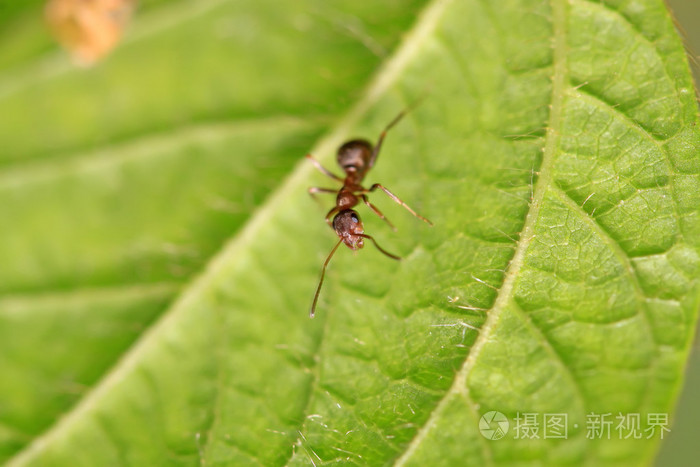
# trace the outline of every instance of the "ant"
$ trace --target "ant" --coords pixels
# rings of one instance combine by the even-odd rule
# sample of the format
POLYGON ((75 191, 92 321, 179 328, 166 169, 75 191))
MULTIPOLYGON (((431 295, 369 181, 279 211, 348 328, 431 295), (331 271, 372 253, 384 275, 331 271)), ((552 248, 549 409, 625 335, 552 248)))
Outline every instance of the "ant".
POLYGON ((362 201, 366 205, 395 231, 397 230, 378 208, 369 201, 367 194, 376 190, 381 190, 397 203, 406 209, 413 215, 432 226, 432 222, 417 213, 384 186, 378 183, 373 184, 369 189, 364 188, 361 183, 365 176, 375 164, 387 132, 399 122, 411 109, 407 108, 400 112, 385 128, 374 146, 368 141, 363 139, 353 139, 340 146, 337 152, 337 162, 345 174, 345 178, 341 178, 325 168, 310 154, 305 155, 320 172, 344 184, 339 190, 329 188, 311 187, 307 190, 312 197, 317 193, 331 193, 336 194, 336 204, 327 214, 325 219, 329 226, 333 228, 339 239, 324 262, 318 284, 310 311, 310 317, 313 318, 328 264, 342 242, 352 250, 357 250, 363 248, 363 239, 370 239, 379 251, 390 258, 397 260, 402 259, 382 249, 373 237, 364 233, 364 227, 358 214, 353 208, 362 201))

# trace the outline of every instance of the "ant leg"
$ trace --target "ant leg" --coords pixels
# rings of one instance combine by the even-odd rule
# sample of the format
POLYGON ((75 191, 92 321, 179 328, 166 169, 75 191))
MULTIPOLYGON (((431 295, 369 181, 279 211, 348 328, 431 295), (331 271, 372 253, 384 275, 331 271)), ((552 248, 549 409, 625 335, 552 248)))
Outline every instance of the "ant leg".
POLYGON ((401 261, 400 257, 387 252, 387 251, 380 247, 376 241, 372 236, 364 234, 353 234, 361 237, 370 239, 374 244, 377 249, 385 255, 393 259, 401 261))
POLYGON ((411 104, 399 113, 385 128, 380 135, 379 139, 374 147, 368 166, 370 169, 374 165, 379 154, 382 145, 388 131, 397 124, 404 116, 415 108, 423 99, 423 96, 416 101, 411 104))
POLYGON ((340 239, 333 248, 328 256, 325 261, 323 265, 319 282, 314 297, 310 311, 310 318, 313 318, 315 314, 315 311, 319 295, 325 276, 326 269, 332 257, 342 242, 342 239, 340 239))
POLYGON ((373 192, 378 188, 385 192, 392 199, 406 209, 412 214, 416 217, 422 220, 428 224, 432 226, 433 224, 432 222, 422 216, 418 214, 412 209, 408 205, 395 195, 386 188, 380 184, 374 184, 369 188, 368 192, 373 192))
POLYGON ((388 224, 393 231, 397 230, 393 224, 387 219, 379 209, 370 202, 365 194, 362 194, 361 197, 364 203, 371 209, 383 220, 388 224))
POLYGON ((315 167, 321 172, 329 177, 342 182, 344 180, 343 179, 334 174, 320 164, 311 154, 306 154, 306 158, 310 160, 315 167))
POLYGON ((325 218, 326 223, 332 228, 333 228, 333 223, 331 219, 331 217, 338 213, 340 210, 338 206, 335 206, 328 212, 325 218))
POLYGON ((308 187, 308 192, 312 198, 317 199, 315 195, 318 193, 321 193, 336 194, 338 190, 334 189, 317 187, 308 187))
POLYGON ((313 187, 309 187, 308 190, 309 194, 313 195, 317 193, 328 193, 337 194, 338 190, 336 189, 329 188, 313 187))
POLYGON ((384 140, 388 131, 400 121, 403 117, 410 109, 404 109, 392 120, 382 132, 376 144, 373 149, 371 157, 369 161, 368 167, 371 168, 375 163, 381 149, 384 140))

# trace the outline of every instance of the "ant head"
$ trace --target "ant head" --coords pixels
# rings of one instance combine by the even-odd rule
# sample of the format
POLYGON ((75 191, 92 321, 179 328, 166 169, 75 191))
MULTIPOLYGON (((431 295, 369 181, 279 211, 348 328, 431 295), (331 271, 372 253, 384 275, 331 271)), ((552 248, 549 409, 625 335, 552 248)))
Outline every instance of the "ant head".
POLYGON ((364 173, 368 168, 369 162, 372 156, 373 148, 369 142, 361 139, 347 141, 338 149, 337 156, 337 161, 341 168, 347 173, 364 173))
POLYGON ((351 209, 347 209, 342 211, 335 216, 333 220, 333 227, 336 233, 349 248, 356 250, 363 247, 363 236, 364 230, 362 222, 357 212, 351 209))

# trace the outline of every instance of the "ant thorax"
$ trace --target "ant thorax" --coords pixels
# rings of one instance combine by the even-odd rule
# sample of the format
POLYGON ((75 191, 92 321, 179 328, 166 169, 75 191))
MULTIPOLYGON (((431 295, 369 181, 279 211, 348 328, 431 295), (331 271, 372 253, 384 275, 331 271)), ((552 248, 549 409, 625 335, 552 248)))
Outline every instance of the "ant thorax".
POLYGON ((358 198, 352 191, 344 189, 340 189, 338 193, 336 200, 336 205, 339 210, 343 210, 350 209, 357 205, 359 201, 358 198))

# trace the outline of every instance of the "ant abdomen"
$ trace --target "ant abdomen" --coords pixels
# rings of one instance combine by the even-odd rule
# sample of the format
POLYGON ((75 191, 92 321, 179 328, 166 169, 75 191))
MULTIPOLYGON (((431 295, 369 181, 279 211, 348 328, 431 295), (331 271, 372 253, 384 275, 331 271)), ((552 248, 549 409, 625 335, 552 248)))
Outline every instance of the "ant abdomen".
POLYGON ((353 171, 361 173, 364 172, 372 156, 373 150, 372 144, 365 140, 361 139, 355 139, 345 143, 338 149, 337 158, 337 162, 344 171, 353 171))

